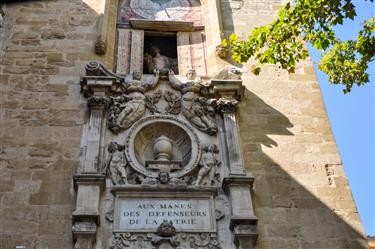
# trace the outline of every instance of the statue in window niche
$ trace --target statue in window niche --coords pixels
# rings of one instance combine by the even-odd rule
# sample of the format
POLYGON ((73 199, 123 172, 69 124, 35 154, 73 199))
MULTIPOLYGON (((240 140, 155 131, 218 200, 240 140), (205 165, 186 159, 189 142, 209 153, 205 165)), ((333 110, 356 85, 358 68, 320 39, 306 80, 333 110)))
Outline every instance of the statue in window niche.
POLYGON ((200 78, 196 78, 196 74, 195 70, 190 69, 186 75, 187 81, 183 83, 178 80, 175 76, 172 70, 169 71, 169 80, 171 87, 175 89, 180 91, 182 95, 182 114, 190 121, 192 125, 198 129, 211 135, 216 134, 217 130, 217 126, 215 120, 215 110, 213 106, 216 100, 201 97, 196 94, 205 90, 205 86, 201 82, 200 78))
POLYGON ((127 182, 127 169, 126 171, 127 162, 124 151, 125 148, 126 147, 115 142, 111 142, 108 147, 108 151, 110 154, 109 159, 107 163, 105 171, 108 171, 108 175, 109 174, 114 185, 119 185, 126 184, 127 182))
POLYGON ((146 64, 147 73, 151 73, 155 70, 158 70, 167 73, 169 69, 174 70, 172 71, 177 71, 176 60, 175 58, 171 58, 161 54, 160 48, 157 46, 151 46, 149 53, 145 53, 144 58, 145 66, 146 64))
POLYGON ((220 166, 221 162, 217 160, 215 156, 219 151, 216 145, 206 144, 202 146, 203 151, 200 162, 201 168, 199 169, 196 181, 193 183, 196 185, 206 185, 210 186, 214 184, 218 175, 217 168, 218 167, 220 166), (204 178, 206 178, 206 182, 203 182, 204 178))
POLYGON ((145 97, 144 93, 148 90, 154 88, 158 82, 159 78, 159 70, 154 70, 154 78, 151 83, 149 83, 142 81, 142 73, 138 70, 134 70, 132 74, 132 79, 126 80, 123 86, 124 92, 128 93, 117 97, 111 97, 110 104, 109 128, 115 132, 122 128, 129 128, 132 124, 143 116, 145 112, 145 97))

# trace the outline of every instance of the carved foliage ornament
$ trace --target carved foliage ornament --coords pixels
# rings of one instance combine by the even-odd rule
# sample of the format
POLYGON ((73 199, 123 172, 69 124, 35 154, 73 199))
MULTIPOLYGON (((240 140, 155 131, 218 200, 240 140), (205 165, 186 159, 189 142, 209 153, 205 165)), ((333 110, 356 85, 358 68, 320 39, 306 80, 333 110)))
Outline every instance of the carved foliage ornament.
POLYGON ((114 233, 113 243, 112 244, 111 249, 143 248, 152 249, 172 248, 175 249, 221 249, 216 233, 203 233, 199 234, 193 233, 178 233, 171 237, 163 237, 153 233, 142 234, 138 233, 114 233))

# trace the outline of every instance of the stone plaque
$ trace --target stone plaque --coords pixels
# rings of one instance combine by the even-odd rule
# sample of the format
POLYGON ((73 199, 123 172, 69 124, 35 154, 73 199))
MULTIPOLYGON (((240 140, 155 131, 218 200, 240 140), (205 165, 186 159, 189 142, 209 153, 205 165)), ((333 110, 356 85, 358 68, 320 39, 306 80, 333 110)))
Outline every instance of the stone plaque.
POLYGON ((126 232, 154 232, 164 220, 172 221, 177 232, 212 232, 216 231, 215 224, 215 216, 213 210, 213 200, 211 196, 199 196, 184 193, 171 195, 168 193, 163 194, 159 193, 133 195, 124 193, 117 198, 116 202, 115 226, 117 231, 126 232))

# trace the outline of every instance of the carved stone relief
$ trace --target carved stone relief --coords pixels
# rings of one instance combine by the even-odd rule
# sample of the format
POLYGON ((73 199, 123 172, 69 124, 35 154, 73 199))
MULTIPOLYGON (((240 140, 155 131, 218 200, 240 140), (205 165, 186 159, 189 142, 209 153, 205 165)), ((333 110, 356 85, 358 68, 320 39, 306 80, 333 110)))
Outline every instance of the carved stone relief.
POLYGON ((115 233, 113 243, 110 248, 113 249, 137 248, 158 249, 221 249, 216 233, 204 233, 200 234, 188 233, 178 233, 173 236, 160 236, 154 233, 141 234, 137 233, 115 233))
POLYGON ((126 154, 133 169, 139 173, 148 177, 157 178, 160 171, 166 171, 170 173, 171 178, 179 178, 194 170, 199 161, 200 155, 200 145, 199 140, 193 129, 178 119, 171 116, 161 115, 156 116, 149 116, 140 120, 130 129, 126 145, 126 154), (158 160, 155 144, 163 135, 166 138, 164 142, 168 140, 173 149, 167 153, 171 153, 163 160, 158 160))
POLYGON ((196 74, 194 70, 189 70, 186 76, 187 80, 186 82, 182 82, 177 79, 174 75, 173 71, 169 71, 169 80, 171 87, 175 89, 180 91, 182 95, 182 113, 185 117, 196 128, 210 135, 215 135, 217 131, 217 127, 216 122, 214 117, 215 113, 214 105, 216 100, 212 99, 208 99, 204 97, 199 96, 197 93, 203 92, 205 90, 205 86, 201 82, 200 78, 196 78, 196 74))
POLYGON ((220 153, 216 145, 206 144, 202 146, 202 148, 203 152, 201 157, 200 164, 200 169, 199 169, 196 181, 193 183, 196 185, 204 185, 211 186, 220 181, 220 174, 217 169, 220 166, 221 162, 216 159, 214 154, 220 153))
POLYGON ((182 107, 181 101, 181 97, 178 95, 172 92, 167 90, 164 94, 164 99, 167 101, 168 105, 165 109, 166 114, 167 113, 174 114, 178 115, 181 111, 181 105, 182 107))
POLYGON ((196 135, 185 125, 179 121, 168 116, 159 117, 157 118, 151 116, 140 120, 133 128, 130 132, 126 147, 115 142, 111 142, 108 147, 109 154, 105 170, 110 176, 114 185, 135 184, 146 184, 150 185, 159 184, 166 184, 185 185, 189 184, 207 186, 212 186, 220 181, 220 173, 219 168, 221 163, 215 156, 219 151, 216 145, 208 144, 204 144, 199 151, 200 144, 196 135))
POLYGON ((123 85, 123 95, 116 97, 111 97, 109 113, 109 127, 112 131, 116 132, 121 129, 125 129, 130 127, 133 123, 143 117, 145 112, 146 104, 146 98, 144 93, 148 90, 154 88, 158 82, 159 78, 159 71, 155 70, 155 77, 151 83, 142 81, 142 72, 134 70, 132 75, 132 79, 126 80, 123 85))
POLYGON ((150 111, 152 114, 159 113, 161 113, 160 112, 157 107, 157 104, 162 96, 162 92, 159 90, 150 95, 146 95, 146 106, 150 111))
POLYGON ((104 172, 107 172, 110 176, 113 184, 116 185, 126 184, 128 182, 127 179, 127 160, 125 156, 124 150, 124 146, 119 144, 115 142, 111 142, 108 147, 109 157, 104 172))
MULTIPOLYGON (((89 63, 86 68, 87 76, 83 77, 82 84, 83 91, 88 98, 88 106, 92 114, 94 109, 103 113, 111 133, 101 133, 106 137, 100 142, 101 150, 99 156, 103 155, 107 158, 99 173, 107 176, 106 206, 101 212, 105 225, 108 241, 113 249, 136 248, 153 249, 218 249, 222 246, 232 249, 236 248, 233 241, 222 241, 232 237, 232 232, 237 240, 242 239, 240 231, 234 234, 238 226, 244 227, 248 222, 231 215, 231 211, 236 212, 233 205, 236 195, 237 179, 227 179, 229 196, 222 188, 221 183, 227 178, 230 166, 221 162, 228 150, 224 148, 228 136, 217 136, 218 130, 227 131, 235 126, 226 126, 225 119, 228 115, 234 115, 239 98, 222 98, 230 93, 241 93, 240 72, 236 69, 225 69, 216 75, 216 82, 203 83, 194 70, 190 70, 186 76, 174 75, 173 71, 163 72, 155 71, 155 75, 143 75, 138 71, 134 71, 130 78, 108 72, 101 64, 89 63), (168 210, 162 208, 169 203, 190 205, 190 209, 177 208, 168 210), (208 216, 189 217, 189 212, 207 212, 208 216), (167 212, 188 212, 185 218, 167 212), (233 88, 225 85, 226 79, 234 83, 233 88), (163 217, 151 216, 164 211, 163 217), (189 222, 196 222, 182 224, 177 221, 185 220, 189 222), (155 205, 155 209, 149 209, 146 205, 155 205), (127 195, 128 199, 121 200, 121 196, 127 195), (175 197, 182 193, 187 196, 175 197), (126 218, 124 211, 130 212, 126 218), (138 219, 136 211, 141 211, 138 219), (94 94, 99 89, 101 94, 94 94), (145 211, 141 210, 144 204, 145 211)), ((87 224, 75 222, 73 228, 74 233, 91 230, 96 232, 97 228, 87 224)), ((250 194, 248 184, 240 190, 250 194)), ((248 234, 256 233, 252 229, 248 234)))

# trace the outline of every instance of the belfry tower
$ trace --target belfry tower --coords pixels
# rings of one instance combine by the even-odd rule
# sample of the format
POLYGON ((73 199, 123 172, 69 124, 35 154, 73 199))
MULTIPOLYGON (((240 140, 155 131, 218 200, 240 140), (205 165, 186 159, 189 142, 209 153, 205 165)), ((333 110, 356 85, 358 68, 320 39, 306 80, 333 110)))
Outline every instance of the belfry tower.
POLYGON ((295 74, 290 74, 273 66, 264 66, 260 76, 251 75, 251 65, 233 65, 226 51, 219 46, 222 36, 234 33, 245 35, 251 28, 273 21, 281 1, 228 0, 60 0, 14 2, 1 5, 0 34, 1 128, 0 249, 16 248, 134 249, 138 248, 157 249, 316 249, 367 248, 362 227, 332 134, 311 61, 307 60, 299 64, 295 74))

